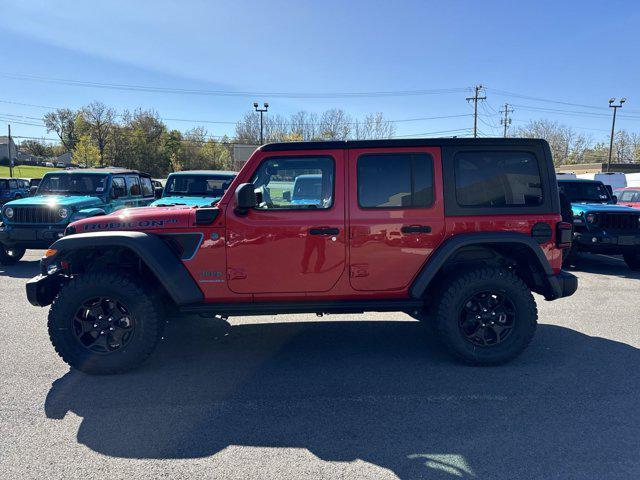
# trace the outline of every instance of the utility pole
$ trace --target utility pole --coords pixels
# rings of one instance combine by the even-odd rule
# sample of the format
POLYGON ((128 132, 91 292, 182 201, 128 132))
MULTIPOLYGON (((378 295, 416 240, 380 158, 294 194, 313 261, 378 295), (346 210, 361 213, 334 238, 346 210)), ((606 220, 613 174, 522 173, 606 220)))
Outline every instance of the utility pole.
POLYGON ((617 106, 614 104, 616 99, 612 97, 609 101, 609 107, 613 109, 613 116, 611 133, 610 140, 610 146, 609 151, 607 168, 607 172, 609 172, 611 163, 612 155, 613 144, 615 131, 615 125, 617 109, 622 108, 623 104, 626 100, 626 98, 621 98, 617 106))
POLYGON ((485 100, 486 96, 479 97, 479 94, 483 87, 482 85, 477 85, 474 87, 475 93, 473 97, 467 97, 466 100, 474 102, 474 122, 473 135, 475 139, 477 136, 477 117, 478 111, 477 113, 478 100, 485 100))
POLYGON ((264 102, 263 107, 265 108, 258 108, 258 104, 259 103, 255 102, 253 104, 255 111, 260 113, 260 142, 261 146, 264 142, 263 141, 263 113, 267 112, 269 106, 268 102, 264 102))
POLYGON ((504 110, 501 110, 500 113, 504 113, 504 117, 505 118, 501 119, 501 123, 504 127, 504 132, 502 137, 507 138, 507 131, 510 124, 511 126, 512 120, 509 116, 510 113, 513 113, 513 109, 509 109, 509 107, 508 103, 504 103, 504 110))
POLYGON ((9 123, 8 125, 8 141, 7 146, 8 150, 9 162, 10 178, 14 177, 13 176, 13 161, 11 145, 12 142, 11 137, 11 127, 9 123))

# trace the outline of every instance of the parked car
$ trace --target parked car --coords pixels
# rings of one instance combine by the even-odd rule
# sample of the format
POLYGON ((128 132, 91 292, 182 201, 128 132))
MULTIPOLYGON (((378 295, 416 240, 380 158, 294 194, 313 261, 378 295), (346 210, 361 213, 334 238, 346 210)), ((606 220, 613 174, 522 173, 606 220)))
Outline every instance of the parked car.
POLYGON ((571 172, 556 172, 556 175, 557 179, 576 179, 577 177, 577 175, 575 173, 571 172))
POLYGON ((23 198, 29 195, 29 184, 27 180, 16 178, 0 178, 0 206, 12 200, 23 198))
POLYGON ((614 194, 616 195, 617 201, 618 204, 627 206, 635 208, 640 208, 640 187, 627 187, 614 190, 614 194))
POLYGON ((114 214, 71 223, 64 238, 54 242, 41 261, 42 274, 26 283, 27 296, 32 305, 51 306, 48 329, 56 350, 73 368, 95 374, 123 372, 138 365, 151 354, 163 332, 162 302, 179 311, 223 316, 288 313, 349 313, 371 311, 403 311, 423 321, 433 322, 436 333, 454 356, 469 364, 496 365, 516 357, 532 339, 538 318, 532 290, 551 300, 575 293, 577 277, 561 270, 561 251, 571 245, 571 225, 561 221, 558 190, 549 145, 536 139, 414 139, 396 140, 280 143, 264 145, 255 151, 216 205, 132 209, 125 220, 114 214), (315 203, 297 204, 283 199, 283 185, 309 174, 321 176, 321 191, 315 203))
POLYGON ((237 172, 221 171, 206 171, 184 171, 171 173, 168 177, 160 199, 153 202, 152 206, 186 205, 195 206, 209 206, 220 199, 235 177, 237 172))
POLYGON ((584 252, 608 254, 621 254, 629 267, 634 270, 640 270, 640 210, 623 205, 616 205, 617 197, 612 195, 606 185, 599 181, 575 179, 558 181, 560 190, 571 202, 574 230, 572 252, 584 252))
POLYGON ((118 169, 87 169, 50 172, 45 175, 37 189, 36 195, 11 201, 5 204, 1 211, 0 238, 0 264, 10 264, 19 261, 27 248, 46 248, 61 236, 69 223, 84 218, 104 215, 118 209, 148 205, 155 198, 150 176, 132 170, 118 169))

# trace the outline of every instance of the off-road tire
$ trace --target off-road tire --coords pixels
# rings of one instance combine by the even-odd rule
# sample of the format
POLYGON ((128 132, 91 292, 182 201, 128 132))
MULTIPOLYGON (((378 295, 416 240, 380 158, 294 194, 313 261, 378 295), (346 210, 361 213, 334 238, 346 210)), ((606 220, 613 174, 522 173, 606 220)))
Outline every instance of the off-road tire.
POLYGON ((17 263, 24 255, 26 250, 23 248, 11 248, 4 245, 0 243, 0 265, 12 265, 17 263), (11 250, 12 254, 7 253, 11 250))
POLYGON ((640 253, 638 252, 635 252, 631 253, 627 253, 623 254, 623 258, 625 262, 630 269, 634 271, 640 271, 640 253))
POLYGON ((489 366, 503 364, 518 356, 531 342, 537 326, 537 308, 532 294, 521 278, 509 270, 501 268, 479 268, 448 277, 448 284, 435 299, 435 327, 438 338, 453 356, 465 363, 473 365, 489 366), (498 344, 479 347, 467 339, 463 333, 459 321, 467 300, 481 291, 497 291, 511 302, 516 312, 513 327, 508 337, 498 344))
POLYGON ((151 355, 160 340, 164 325, 160 303, 155 294, 136 280, 120 273, 96 272, 76 277, 63 287, 52 303, 48 319, 49 336, 56 351, 63 360, 72 367, 89 374, 101 375, 122 373, 137 367, 151 355), (116 300, 126 306, 134 320, 134 332, 128 343, 119 349, 107 354, 95 353, 83 346, 73 332, 73 319, 77 311, 87 299, 94 297, 106 297, 116 300))

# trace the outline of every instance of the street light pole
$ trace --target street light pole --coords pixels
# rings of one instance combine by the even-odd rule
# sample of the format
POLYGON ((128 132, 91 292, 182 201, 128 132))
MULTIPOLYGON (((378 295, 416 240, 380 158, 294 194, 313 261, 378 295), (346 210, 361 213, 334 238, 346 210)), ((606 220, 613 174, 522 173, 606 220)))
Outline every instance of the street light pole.
POLYGON ((263 141, 263 113, 267 112, 269 106, 268 102, 264 102, 263 107, 264 108, 258 108, 258 104, 259 103, 255 102, 253 104, 255 111, 260 113, 260 142, 261 146, 264 142, 263 141))
POLYGON ((614 104, 616 99, 612 97, 609 101, 609 107, 613 109, 613 116, 611 132, 609 153, 608 157, 607 172, 609 172, 611 163, 612 155, 613 144, 615 131, 615 125, 617 109, 622 108, 623 104, 626 100, 626 98, 621 98, 617 106, 614 104))

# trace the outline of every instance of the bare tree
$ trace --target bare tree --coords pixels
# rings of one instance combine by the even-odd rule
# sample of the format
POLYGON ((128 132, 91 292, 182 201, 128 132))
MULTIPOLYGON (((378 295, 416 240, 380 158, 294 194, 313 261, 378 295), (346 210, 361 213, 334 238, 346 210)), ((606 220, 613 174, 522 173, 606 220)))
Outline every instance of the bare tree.
POLYGON ((81 114, 88 127, 91 137, 95 141, 99 151, 100 159, 100 166, 104 166, 104 155, 106 146, 114 126, 115 111, 100 102, 92 102, 81 110, 81 114))
POLYGON ((53 131, 57 134, 66 151, 72 151, 78 140, 78 136, 75 130, 75 121, 77 113, 69 109, 64 108, 55 110, 44 115, 43 121, 48 133, 53 131))
POLYGON ((353 138, 358 139, 384 139, 393 137, 395 133, 395 126, 390 121, 386 120, 381 112, 376 112, 378 113, 366 115, 362 121, 356 120, 354 124, 353 133, 353 138))
POLYGON ((341 109, 331 109, 324 112, 323 113, 320 119, 319 126, 319 134, 323 139, 332 140, 345 140, 349 138, 351 131, 351 125, 352 121, 350 116, 341 109))

